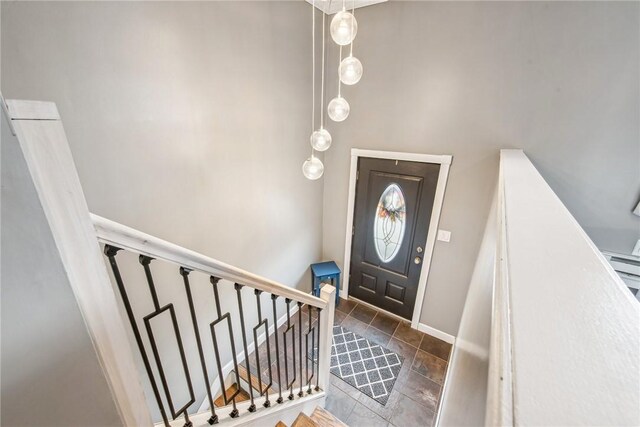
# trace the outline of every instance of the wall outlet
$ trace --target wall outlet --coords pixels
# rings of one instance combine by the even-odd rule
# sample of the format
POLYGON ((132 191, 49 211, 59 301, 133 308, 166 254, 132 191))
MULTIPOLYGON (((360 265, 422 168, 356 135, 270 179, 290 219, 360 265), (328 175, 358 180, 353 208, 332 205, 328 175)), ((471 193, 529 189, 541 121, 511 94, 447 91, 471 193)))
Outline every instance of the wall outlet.
POLYGON ((450 231, 442 230, 438 230, 437 235, 437 240, 445 242, 450 242, 451 237, 451 233, 450 231))
POLYGON ((640 257, 640 238, 636 243, 634 248, 632 252, 632 255, 640 257))

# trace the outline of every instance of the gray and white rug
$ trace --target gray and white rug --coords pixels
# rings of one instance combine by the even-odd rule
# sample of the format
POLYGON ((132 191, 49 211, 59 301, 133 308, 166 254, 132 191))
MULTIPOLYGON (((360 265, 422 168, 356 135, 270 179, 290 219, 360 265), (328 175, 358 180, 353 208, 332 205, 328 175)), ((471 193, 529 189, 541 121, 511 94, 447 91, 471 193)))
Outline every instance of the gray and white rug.
POLYGON ((330 369, 331 373, 383 405, 387 402, 401 368, 403 360, 401 356, 382 346, 366 339, 340 326, 334 326, 330 369))

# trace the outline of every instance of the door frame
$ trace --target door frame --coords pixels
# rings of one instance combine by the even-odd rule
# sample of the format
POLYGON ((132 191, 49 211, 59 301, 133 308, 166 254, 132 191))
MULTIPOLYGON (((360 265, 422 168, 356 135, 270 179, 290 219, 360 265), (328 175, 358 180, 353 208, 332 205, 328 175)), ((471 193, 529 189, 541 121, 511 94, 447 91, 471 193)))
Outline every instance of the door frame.
POLYGON ((415 303, 411 323, 412 328, 417 329, 422 311, 427 282, 432 260, 449 171, 452 160, 452 155, 436 155, 413 153, 382 151, 352 148, 349 180, 347 216, 345 238, 345 245, 343 269, 344 273, 343 285, 339 295, 344 299, 349 299, 349 281, 352 241, 354 222, 356 186, 358 167, 359 157, 441 164, 439 172, 429 226, 422 267, 420 273, 415 303))

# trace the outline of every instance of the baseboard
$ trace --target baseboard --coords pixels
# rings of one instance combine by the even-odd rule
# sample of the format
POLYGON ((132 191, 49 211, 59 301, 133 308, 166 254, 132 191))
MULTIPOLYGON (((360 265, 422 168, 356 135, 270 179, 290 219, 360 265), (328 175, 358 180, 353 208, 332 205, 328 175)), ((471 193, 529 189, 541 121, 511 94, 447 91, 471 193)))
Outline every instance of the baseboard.
POLYGON ((440 422, 442 410, 446 402, 450 385, 449 381, 451 374, 453 366, 457 366, 458 346, 453 345, 450 357, 446 371, 445 375, 440 399, 433 424, 434 427, 440 427, 440 422))
POLYGON ((422 332, 429 335, 442 340, 453 345, 455 341, 455 336, 451 335, 439 330, 422 323, 419 323, 417 329, 422 332))
MULTIPOLYGON (((210 387, 214 399, 217 394, 221 392, 220 383, 216 375, 210 387)), ((231 361, 222 367, 223 376, 225 379, 234 368, 233 361, 231 361)), ((205 396, 197 412, 207 411, 208 407, 208 397, 205 396)), ((283 326, 287 319, 287 314, 285 313, 277 320, 277 327, 283 326)), ((245 359, 244 351, 242 351, 235 356, 238 364, 242 363, 245 359)), ((296 304, 290 308, 290 315, 292 318, 294 314, 298 312, 299 306, 296 304)), ((266 340, 266 334, 264 333, 258 336, 258 347, 266 340)), ((272 325, 269 329, 269 336, 271 336, 276 330, 272 325)), ((250 344, 250 350, 255 350, 254 346, 250 344)), ((249 351, 249 355, 253 354, 253 351, 249 351)))

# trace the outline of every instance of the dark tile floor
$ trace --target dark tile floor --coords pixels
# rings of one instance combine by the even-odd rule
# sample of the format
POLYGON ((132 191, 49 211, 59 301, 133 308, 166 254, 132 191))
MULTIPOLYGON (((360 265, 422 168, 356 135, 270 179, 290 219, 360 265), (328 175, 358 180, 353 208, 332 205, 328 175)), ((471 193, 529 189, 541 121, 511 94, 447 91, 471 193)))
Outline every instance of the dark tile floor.
MULTIPOLYGON (((341 299, 335 311, 334 323, 383 346, 403 356, 404 362, 387 404, 382 405, 335 376, 331 375, 331 386, 327 392, 326 409, 349 426, 383 427, 397 427, 432 426, 438 408, 451 349, 451 345, 411 328, 409 322, 398 320, 354 301, 341 299)), ((309 318, 307 308, 303 306, 301 319, 298 313, 292 316, 291 323, 296 326, 295 333, 298 340, 300 319, 302 323, 302 331, 307 331, 309 318)), ((266 347, 263 343, 258 349, 262 363, 260 370, 265 382, 268 377, 268 367, 266 362, 266 347)), ((294 366, 291 353, 285 351, 281 341, 279 350, 282 360, 287 359, 290 369, 294 366)), ((271 350, 272 370, 276 382, 275 374, 277 370, 274 346, 271 350)), ((254 373, 258 370, 254 358, 250 356, 250 366, 254 373)), ((317 318, 312 311, 312 326, 316 326, 317 318)), ((300 375, 296 375, 294 387, 298 387, 300 375)), ((283 364, 281 382, 285 384, 283 364)), ((286 325, 282 325, 279 329, 280 333, 284 332, 286 325)), ((283 393, 286 397, 288 392, 284 389, 283 393)))
POLYGON ((405 359, 399 375, 387 404, 384 406, 332 375, 330 388, 327 394, 326 409, 348 425, 353 427, 362 426, 371 427, 384 426, 411 427, 432 425, 439 406, 443 383, 451 350, 451 345, 440 340, 410 328, 410 323, 396 319, 351 300, 341 300, 336 310, 334 323, 342 326, 366 338, 402 355, 405 359))

